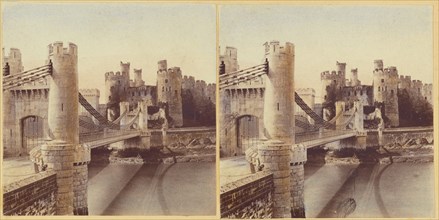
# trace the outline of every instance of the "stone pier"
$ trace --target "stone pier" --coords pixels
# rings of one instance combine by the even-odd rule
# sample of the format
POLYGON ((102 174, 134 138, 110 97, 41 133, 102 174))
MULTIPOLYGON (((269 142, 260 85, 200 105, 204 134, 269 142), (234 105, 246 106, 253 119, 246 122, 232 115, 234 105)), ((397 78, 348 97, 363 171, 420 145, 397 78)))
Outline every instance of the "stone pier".
POLYGON ((290 162, 290 153, 291 145, 285 143, 281 141, 272 140, 268 140, 261 143, 258 147, 258 154, 260 159, 260 163, 264 166, 264 170, 266 170, 273 173, 273 183, 274 188, 273 199, 273 218, 287 218, 291 217, 290 184, 291 186, 290 177, 291 171, 289 166, 290 162))
POLYGON ((303 145, 299 144, 293 146, 291 156, 291 160, 290 164, 292 172, 291 173, 291 218, 305 218, 304 193, 304 165, 307 159, 307 148, 303 145))

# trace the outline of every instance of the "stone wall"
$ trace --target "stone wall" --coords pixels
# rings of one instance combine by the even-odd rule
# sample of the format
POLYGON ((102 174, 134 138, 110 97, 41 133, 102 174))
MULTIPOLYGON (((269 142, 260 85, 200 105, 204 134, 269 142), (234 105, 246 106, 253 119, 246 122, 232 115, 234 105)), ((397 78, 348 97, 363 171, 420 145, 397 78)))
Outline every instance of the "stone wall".
POLYGON ((269 172, 259 172, 251 176, 229 183, 225 185, 221 186, 220 205, 221 218, 240 218, 242 219, 255 218, 259 219, 272 217, 273 193, 273 174, 269 172))
POLYGON ((180 145, 186 146, 190 144, 194 139, 203 140, 207 138, 212 143, 216 143, 216 128, 197 129, 192 129, 190 128, 186 129, 171 129, 166 131, 166 136, 164 141, 161 130, 151 130, 151 137, 150 141, 151 143, 151 147, 160 147, 164 145, 164 142, 167 142, 167 146, 171 146, 180 145))
POLYGON ((379 137, 379 133, 374 131, 368 131, 366 138, 366 146, 369 147, 384 146, 390 144, 395 144, 404 145, 408 141, 412 139, 418 140, 425 139, 428 143, 432 143, 434 136, 432 128, 419 129, 411 128, 398 128, 396 129, 388 129, 384 130, 381 137, 379 137))
POLYGON ((48 171, 36 174, 28 178, 4 186, 3 191, 3 215, 54 215, 56 210, 55 206, 56 204, 56 194, 57 190, 56 175, 54 171, 48 171))

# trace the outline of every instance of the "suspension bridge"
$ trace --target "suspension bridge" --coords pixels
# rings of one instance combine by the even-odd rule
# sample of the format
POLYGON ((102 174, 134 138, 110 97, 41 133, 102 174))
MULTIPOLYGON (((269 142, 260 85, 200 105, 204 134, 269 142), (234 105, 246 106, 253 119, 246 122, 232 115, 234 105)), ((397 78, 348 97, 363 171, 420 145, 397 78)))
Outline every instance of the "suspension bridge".
MULTIPOLYGON (((141 136, 141 131, 130 126, 137 123, 141 109, 134 110, 134 116, 127 122, 122 125, 119 124, 123 118, 127 117, 128 111, 121 113, 119 117, 113 121, 109 121, 106 117, 100 114, 84 97, 81 93, 78 93, 79 103, 89 114, 99 122, 96 124, 90 121, 79 118, 79 126, 85 128, 86 132, 79 133, 79 143, 94 148, 118 142, 141 136)), ((7 62, 3 69, 3 91, 8 91, 21 88, 21 87, 43 79, 43 80, 52 75, 52 64, 50 61, 48 64, 22 72, 13 74, 9 74, 9 66, 7 62)), ((41 137, 44 132, 40 131, 45 128, 36 125, 43 123, 39 117, 32 116, 32 126, 29 131, 32 135, 24 136, 27 146, 37 147, 44 143, 45 137, 41 137)), ((25 125, 24 127, 29 127, 25 125)))
POLYGON ((335 103, 335 115, 331 120, 326 120, 311 108, 294 90, 294 45, 288 42, 281 46, 278 41, 265 42, 265 61, 261 64, 235 71, 237 64, 232 60, 222 61, 219 67, 220 111, 220 149, 224 156, 236 156, 245 155, 245 159, 250 165, 251 173, 262 170, 271 172, 273 176, 273 212, 271 218, 305 218, 304 197, 304 164, 307 160, 307 148, 330 144, 340 147, 353 147, 362 146, 358 141, 365 141, 365 135, 363 128, 363 107, 361 102, 350 103, 340 102, 335 103), (295 116, 295 106, 301 109, 309 118, 295 116), (233 66, 226 68, 226 63, 233 66))
MULTIPOLYGON (((294 133, 295 139, 295 144, 302 144, 308 148, 314 147, 341 140, 354 137, 358 135, 359 131, 354 129, 353 123, 356 115, 358 116, 357 111, 357 107, 353 106, 349 109, 340 108, 332 119, 327 121, 306 104, 306 102, 301 98, 297 92, 294 92, 294 98, 295 102, 310 118, 314 123, 295 118, 295 126, 302 131, 294 133)), ((246 92, 246 83, 268 74, 269 64, 268 59, 262 64, 257 65, 244 69, 228 73, 224 73, 225 67, 224 61, 220 64, 219 88, 222 92, 230 95, 228 97, 242 95, 253 100, 251 89, 246 92)), ((238 99, 242 105, 248 105, 250 106, 241 107, 230 113, 225 115, 225 120, 221 123, 222 130, 233 130, 232 128, 237 125, 240 119, 245 118, 249 121, 258 120, 258 112, 255 117, 251 114, 238 112, 241 109, 248 109, 254 107, 255 104, 250 100, 244 98, 238 99)), ((251 124, 246 127, 242 126, 237 138, 237 142, 245 148, 254 147, 255 144, 259 143, 258 139, 263 135, 263 131, 256 133, 248 130, 256 129, 251 124)), ((259 94, 263 95, 265 88, 260 88, 259 94)), ((258 124, 254 126, 263 126, 262 123, 258 124)))

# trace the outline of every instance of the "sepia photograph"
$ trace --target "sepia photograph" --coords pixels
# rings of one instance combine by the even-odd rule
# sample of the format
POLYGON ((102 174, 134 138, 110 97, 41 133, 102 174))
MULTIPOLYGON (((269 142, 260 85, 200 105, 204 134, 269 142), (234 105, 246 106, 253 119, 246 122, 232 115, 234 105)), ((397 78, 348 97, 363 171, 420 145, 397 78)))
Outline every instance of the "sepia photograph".
POLYGON ((437 103, 433 91, 433 5, 271 5, 261 4, 247 5, 231 4, 219 6, 219 40, 220 48, 219 85, 220 187, 220 212, 222 218, 406 218, 421 218, 434 219, 436 215, 435 169, 434 164, 433 106, 437 103))
POLYGON ((216 6, 211 4, 92 3, 2 2, 2 117, 2 216, 42 215, 169 216, 216 216, 216 68, 216 6))
POLYGON ((2 78, 1 108, 0 219, 309 219, 366 219, 439 219, 439 164, 438 160, 439 116, 439 5, 439 1, 248 1, 210 0, 62 1, 0 1, 0 34, 2 78))

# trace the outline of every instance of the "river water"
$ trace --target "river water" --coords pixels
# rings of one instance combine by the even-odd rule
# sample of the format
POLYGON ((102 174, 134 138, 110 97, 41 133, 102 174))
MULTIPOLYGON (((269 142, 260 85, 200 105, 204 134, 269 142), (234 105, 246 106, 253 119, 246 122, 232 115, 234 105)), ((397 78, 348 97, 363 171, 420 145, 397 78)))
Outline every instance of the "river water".
POLYGON ((434 163, 413 164, 409 163, 398 163, 396 164, 383 165, 375 164, 345 165, 317 165, 307 164, 305 167, 305 208, 307 217, 346 217, 353 218, 358 217, 381 218, 434 218, 434 163))
POLYGON ((95 164, 91 163, 89 167, 88 198, 89 215, 148 215, 152 216, 171 215, 175 216, 194 215, 216 215, 216 180, 215 163, 187 163, 165 164, 151 164, 137 165, 100 163, 95 164))

